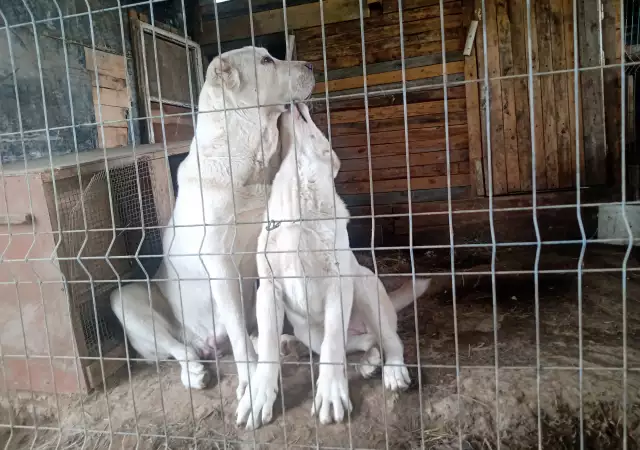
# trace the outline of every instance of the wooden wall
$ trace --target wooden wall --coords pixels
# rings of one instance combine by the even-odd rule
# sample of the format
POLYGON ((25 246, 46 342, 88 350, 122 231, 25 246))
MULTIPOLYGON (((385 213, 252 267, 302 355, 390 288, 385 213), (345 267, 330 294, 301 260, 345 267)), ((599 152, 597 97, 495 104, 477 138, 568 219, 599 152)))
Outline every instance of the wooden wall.
MULTIPOLYGON (((333 148, 342 160, 342 167, 337 179, 337 189, 351 209, 352 214, 370 214, 371 193, 373 193, 376 214, 392 213, 396 209, 405 209, 408 199, 407 164, 409 168, 412 197, 416 209, 423 202, 447 199, 447 181, 443 68, 451 83, 463 81, 465 64, 462 54, 465 33, 461 0, 445 1, 443 10, 446 52, 446 68, 443 64, 439 4, 432 0, 414 0, 405 3, 403 9, 405 80, 409 89, 421 86, 420 90, 406 92, 408 143, 405 138, 399 15, 396 1, 382 2, 382 11, 364 19, 364 41, 368 91, 373 94, 368 97, 368 123, 369 139, 367 139, 367 113, 363 97, 338 98, 345 95, 362 93, 364 84, 360 19, 325 25, 325 40, 327 72, 325 79, 324 69, 322 29, 318 26, 295 32, 297 58, 313 62, 318 82, 313 95, 322 99, 329 92, 330 134, 333 148), (394 90, 394 94, 378 95, 381 90, 394 90)), ((453 198, 464 198, 470 193, 469 148, 465 86, 459 84, 448 89, 449 142, 451 154, 451 182, 453 198)), ((328 133, 326 102, 322 101, 313 104, 314 120, 328 133)), ((376 220, 387 234, 395 229, 395 220, 376 220)), ((362 221, 370 225, 369 218, 362 221)))
MULTIPOLYGON (((578 34, 578 60, 581 68, 589 68, 580 73, 578 97, 576 99, 573 70, 575 54, 573 2, 569 0, 541 0, 531 3, 531 45, 533 77, 533 118, 531 114, 529 96, 528 27, 526 5, 519 0, 486 0, 485 35, 480 21, 476 40, 477 78, 484 79, 486 69, 490 80, 487 99, 479 88, 482 121, 483 163, 486 174, 488 169, 488 143, 492 154, 493 194, 531 192, 533 183, 532 158, 536 164, 535 178, 537 190, 550 190, 575 187, 576 183, 576 151, 577 147, 583 184, 598 185, 611 181, 608 175, 619 154, 619 91, 619 69, 599 70, 601 48, 610 64, 619 61, 619 20, 615 16, 618 9, 617 0, 603 0, 605 19, 602 23, 603 47, 599 45, 600 15, 596 2, 579 2, 577 22, 578 34), (489 101, 490 135, 487 143, 485 104, 489 101), (532 152, 532 142, 535 142, 535 157, 532 152), (531 136, 531 119, 535 126, 531 136), (487 54, 483 52, 486 37, 487 54), (576 145, 576 129, 580 142, 576 145), (579 115, 576 123, 576 107, 579 115)), ((479 8, 480 2, 476 1, 474 7, 479 8)))

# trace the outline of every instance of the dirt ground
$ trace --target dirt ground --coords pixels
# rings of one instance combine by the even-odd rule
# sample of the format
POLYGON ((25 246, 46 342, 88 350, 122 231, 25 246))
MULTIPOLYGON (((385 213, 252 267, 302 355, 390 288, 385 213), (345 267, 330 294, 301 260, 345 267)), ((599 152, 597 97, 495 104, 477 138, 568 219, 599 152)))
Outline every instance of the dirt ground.
MULTIPOLYGON (((534 277, 535 247, 499 247, 496 254, 496 278, 491 277, 492 255, 489 248, 455 250, 455 303, 452 294, 450 250, 413 251, 415 272, 432 274, 433 288, 415 304, 399 313, 399 329, 414 382, 409 391, 398 394, 384 393, 379 375, 370 380, 361 380, 352 369, 350 387, 354 411, 346 424, 321 426, 310 416, 311 388, 309 356, 301 347, 289 348, 283 364, 284 401, 280 396, 274 422, 254 433, 238 429, 234 422, 236 380, 230 363, 220 363, 221 378, 204 391, 186 391, 180 383, 178 363, 155 365, 133 364, 131 382, 125 369, 109 380, 107 389, 87 396, 34 396, 26 393, 3 395, 0 423, 9 423, 9 410, 15 425, 34 426, 34 415, 39 427, 64 427, 64 432, 15 428, 13 434, 0 428, 0 448, 14 449, 85 448, 127 448, 156 449, 345 448, 398 449, 433 448, 496 449, 533 448, 569 449, 580 448, 580 438, 587 449, 621 448, 626 434, 628 448, 638 448, 640 437, 640 272, 631 270, 627 275, 626 326, 626 380, 624 376, 622 274, 624 250, 589 245, 585 254, 582 288, 582 378, 578 369, 580 362, 578 275, 579 246, 544 246, 540 252, 537 306, 534 277), (542 370, 536 370, 538 357, 542 370)), ((411 273, 411 254, 399 252, 377 252, 376 260, 386 286, 393 287, 403 281, 402 274, 411 273)), ((373 260, 370 254, 361 254, 359 259, 370 267, 373 260)), ((638 260, 632 257, 628 267, 638 268, 638 260)))

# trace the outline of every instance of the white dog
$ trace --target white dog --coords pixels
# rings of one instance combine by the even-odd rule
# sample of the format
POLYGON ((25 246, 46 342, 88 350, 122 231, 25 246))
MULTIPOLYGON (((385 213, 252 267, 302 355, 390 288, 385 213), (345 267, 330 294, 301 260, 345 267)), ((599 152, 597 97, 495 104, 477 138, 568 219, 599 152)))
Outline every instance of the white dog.
MULTIPOLYGON (((302 104, 281 116, 280 131, 284 159, 273 183, 269 204, 270 221, 277 221, 263 227, 258 240, 258 271, 261 283, 257 295, 258 348, 259 360, 255 374, 251 379, 251 389, 247 389, 238 406, 237 424, 246 423, 250 429, 270 421, 278 388, 280 336, 282 332, 284 314, 292 324, 295 336, 321 357, 313 410, 323 424, 343 421, 345 409, 352 410, 344 365, 347 352, 368 349, 379 341, 385 357, 383 375, 386 388, 392 390, 406 388, 411 380, 403 358, 403 345, 396 331, 397 318, 395 309, 382 284, 370 270, 360 265, 349 247, 347 228, 349 213, 344 203, 335 192, 334 180, 341 164, 324 135, 313 123, 306 105, 302 104), (363 321, 368 333, 357 336, 344 336, 351 322, 352 329, 363 321)), ((397 300, 397 307, 402 307, 413 301, 413 292, 403 288, 397 300)), ((417 288, 419 296, 427 289, 430 280, 419 280, 417 288)))
POLYGON ((248 382, 251 363, 255 364, 256 356, 246 329, 254 314, 257 240, 269 193, 269 161, 278 148, 277 119, 290 101, 306 99, 311 93, 315 83, 311 65, 300 61, 285 62, 274 58, 263 48, 245 47, 216 57, 208 67, 204 86, 200 94, 196 132, 188 155, 178 170, 179 191, 170 223, 163 236, 163 248, 166 255, 157 276, 159 289, 147 294, 146 288, 130 284, 111 295, 112 308, 122 323, 133 347, 147 359, 174 357, 182 363, 181 378, 186 387, 203 388, 207 381, 207 371, 201 363, 193 361, 216 352, 217 347, 230 342, 239 375, 238 398, 243 395, 248 382), (173 317, 160 316, 168 309, 173 317))

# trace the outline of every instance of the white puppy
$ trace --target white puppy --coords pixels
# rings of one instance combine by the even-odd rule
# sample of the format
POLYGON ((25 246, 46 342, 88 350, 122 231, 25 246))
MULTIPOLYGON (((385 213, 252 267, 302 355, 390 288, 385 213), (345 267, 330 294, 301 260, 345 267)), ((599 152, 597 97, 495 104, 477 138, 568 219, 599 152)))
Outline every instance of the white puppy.
MULTIPOLYGON (((270 421, 278 387, 280 338, 285 313, 293 327, 295 336, 321 357, 313 410, 323 424, 343 421, 345 409, 351 410, 345 366, 346 352, 366 350, 379 341, 385 357, 383 375, 386 388, 393 390, 407 387, 410 379, 403 357, 403 345, 396 332, 397 317, 395 309, 382 284, 370 270, 360 265, 349 247, 347 228, 349 213, 344 203, 335 192, 334 179, 341 163, 323 134, 313 123, 306 105, 301 104, 281 116, 280 131, 284 159, 273 183, 268 212, 271 222, 263 228, 258 242, 258 271, 261 282, 257 296, 258 347, 259 361, 255 374, 251 379, 251 389, 246 391, 238 406, 237 422, 251 428, 270 421), (366 334, 348 337, 350 320, 354 329, 362 321, 366 326, 366 334)), ((404 288, 397 306, 404 306, 413 300, 413 294, 404 288)), ((418 296, 428 287, 428 280, 418 280, 418 296)))
POLYGON ((166 255, 157 276, 161 281, 151 295, 152 306, 167 303, 173 318, 160 317, 162 308, 149 308, 149 296, 144 288, 130 284, 111 295, 112 306, 123 325, 133 347, 147 359, 175 357, 182 362, 182 381, 187 387, 200 388, 206 385, 207 372, 200 362, 185 363, 216 352, 216 348, 228 341, 233 351, 239 376, 238 397, 242 396, 247 385, 251 363, 255 363, 256 355, 247 332, 247 325, 254 315, 257 240, 269 193, 269 161, 278 148, 278 118, 290 101, 305 99, 310 95, 315 83, 311 65, 300 61, 285 62, 274 58, 263 48, 246 47, 216 56, 207 69, 206 80, 200 95, 196 132, 188 155, 178 170, 178 194, 170 223, 163 236, 163 248, 166 255), (171 325, 176 322, 180 325, 177 329, 171 325))

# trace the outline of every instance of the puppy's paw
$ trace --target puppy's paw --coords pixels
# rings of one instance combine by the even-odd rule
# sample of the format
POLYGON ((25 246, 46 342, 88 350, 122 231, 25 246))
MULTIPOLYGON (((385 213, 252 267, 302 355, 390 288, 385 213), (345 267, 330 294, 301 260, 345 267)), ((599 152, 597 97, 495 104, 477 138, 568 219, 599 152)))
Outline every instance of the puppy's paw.
POLYGON ((382 364, 382 360, 379 349, 374 346, 370 350, 366 352, 362 358, 361 363, 357 367, 358 372, 362 375, 363 378, 368 378, 372 376, 376 371, 378 367, 382 364))
POLYGON ((387 362, 383 369, 383 377, 385 388, 392 391, 407 389, 411 381, 407 367, 401 362, 395 363, 387 362))
POLYGON ((209 373, 202 363, 196 362, 182 363, 181 378, 182 383, 185 387, 193 389, 203 389, 207 386, 209 379, 209 373))
POLYGON ((265 425, 271 421, 273 412, 273 406, 275 402, 278 390, 278 386, 277 377, 278 371, 270 367, 262 369, 262 365, 255 373, 251 380, 251 389, 246 390, 238 405, 236 413, 236 422, 238 426, 246 423, 246 430, 258 429, 261 425, 265 425))
POLYGON ((313 415, 317 414, 322 424, 328 424, 333 421, 338 423, 343 421, 345 413, 345 408, 348 412, 352 412, 352 405, 349 398, 348 391, 348 381, 341 366, 334 366, 321 373, 318 379, 316 395, 314 401, 311 412, 313 415))

